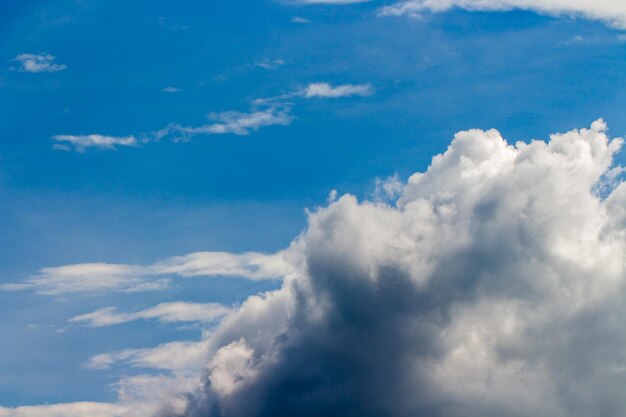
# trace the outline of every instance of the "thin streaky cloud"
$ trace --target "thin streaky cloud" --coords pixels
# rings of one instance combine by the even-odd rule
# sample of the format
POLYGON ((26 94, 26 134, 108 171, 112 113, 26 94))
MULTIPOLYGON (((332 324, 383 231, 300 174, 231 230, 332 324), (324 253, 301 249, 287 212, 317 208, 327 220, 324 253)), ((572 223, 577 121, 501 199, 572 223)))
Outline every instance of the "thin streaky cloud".
POLYGON ((160 131, 156 132, 156 136, 160 138, 173 135, 179 139, 185 139, 199 135, 214 135, 231 134, 240 136, 247 135, 258 130, 263 127, 276 126, 287 126, 292 122, 293 118, 290 113, 290 107, 272 107, 267 109, 252 111, 248 113, 236 112, 229 112, 211 113, 207 116, 213 123, 193 127, 183 126, 176 124, 172 124, 160 131))
POLYGON ((140 139, 133 135, 121 137, 97 134, 79 135, 55 135, 51 138, 57 142, 52 148, 59 150, 67 151, 74 150, 82 154, 89 149, 115 150, 119 147, 134 147, 168 138, 176 141, 187 140, 195 136, 206 135, 218 135, 231 134, 241 136, 255 132, 264 127, 275 126, 287 126, 292 122, 291 107, 282 105, 274 106, 262 110, 254 109, 249 112, 238 112, 234 111, 228 112, 211 113, 207 116, 212 123, 196 126, 182 126, 173 122, 160 130, 139 135, 140 139))
POLYGON ((255 62, 255 66, 265 69, 271 70, 276 69, 284 65, 285 61, 282 59, 275 59, 273 60, 263 60, 256 63, 255 62))
POLYGON ((75 264, 43 268, 36 274, 20 282, 0 285, 0 291, 19 291, 30 290, 42 295, 57 296, 68 294, 84 294, 120 292, 127 293, 164 290, 170 287, 171 277, 239 277, 252 280, 265 280, 280 279, 290 274, 294 270, 286 259, 287 255, 285 251, 272 254, 253 252, 237 254, 226 252, 197 252, 181 256, 172 257, 148 266, 137 265, 94 263, 75 264))
POLYGON ((174 93, 181 92, 182 90, 178 88, 171 86, 169 86, 162 89, 161 92, 168 93, 174 93))
POLYGON ((105 327, 129 322, 139 320, 147 320, 156 319, 163 323, 186 322, 195 322, 208 323, 213 322, 231 312, 230 308, 220 304, 212 303, 167 302, 139 311, 129 313, 117 312, 116 307, 107 307, 71 318, 68 323, 85 325, 89 327, 105 327))
POLYGON ((58 142, 56 149, 67 150, 71 148, 81 153, 90 148, 97 148, 102 149, 115 150, 119 147, 133 147, 139 145, 139 141, 133 136, 120 137, 95 134, 88 134, 86 135, 55 135, 51 138, 58 142))
POLYGON ((343 84, 335 85, 325 82, 314 82, 308 84, 304 87, 296 89, 280 95, 264 98, 257 99, 253 102, 254 106, 268 106, 272 105, 276 106, 279 102, 284 106, 291 105, 290 100, 298 98, 310 99, 314 98, 327 99, 332 99, 356 96, 366 97, 374 94, 375 90, 371 84, 343 84))
POLYGON ((165 370, 174 371, 196 371, 201 369, 206 360, 210 343, 210 339, 198 341, 178 341, 165 343, 153 348, 131 349, 126 349, 119 351, 104 353, 93 356, 83 365, 87 368, 99 370, 108 369, 112 366, 119 363, 124 363, 133 367, 165 370))
POLYGON ((111 417, 130 416, 131 407, 125 406, 120 404, 89 402, 77 402, 73 403, 50 404, 34 406, 23 406, 12 408, 0 407, 0 417, 101 417, 111 417))
POLYGON ((426 12, 444 12, 454 8, 458 8, 470 11, 508 11, 516 9, 532 11, 538 13, 556 16, 566 15, 583 17, 588 19, 602 21, 611 26, 621 29, 626 29, 626 2, 611 0, 588 1, 584 0, 508 0, 504 1, 498 0, 407 0, 383 7, 379 11, 380 16, 402 16, 417 17, 426 12))
MULTIPOLYGON (((80 135, 56 135, 51 138, 57 142, 53 149, 68 151, 73 150, 82 153, 91 148, 97 149, 114 150, 120 147, 133 147, 168 138, 175 141, 184 141, 200 135, 220 135, 229 134, 241 136, 248 135, 259 130, 264 127, 277 126, 289 126, 293 120, 292 105, 286 101, 296 98, 319 98, 334 99, 355 96, 365 97, 373 95, 375 91, 371 84, 348 84, 332 85, 326 82, 309 83, 306 87, 273 97, 256 99, 249 112, 241 112, 235 111, 212 113, 208 114, 209 123, 198 126, 185 126, 175 123, 171 123, 164 128, 153 132, 139 135, 140 139, 132 135, 123 137, 111 136, 98 134, 80 135)), ((274 69, 285 63, 282 59, 258 63, 256 65, 266 69, 274 69)), ((172 93, 181 91, 174 87, 167 87, 161 91, 172 93)))

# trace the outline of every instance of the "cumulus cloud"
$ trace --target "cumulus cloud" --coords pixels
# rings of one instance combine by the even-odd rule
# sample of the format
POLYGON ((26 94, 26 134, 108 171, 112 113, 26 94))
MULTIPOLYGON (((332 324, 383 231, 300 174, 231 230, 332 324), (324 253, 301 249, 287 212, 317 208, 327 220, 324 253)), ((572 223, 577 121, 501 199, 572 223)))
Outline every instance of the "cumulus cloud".
POLYGON ((601 0, 595 1, 577 0, 456 0, 406 0, 381 8, 380 14, 387 16, 418 16, 425 11, 432 12, 443 12, 455 8, 459 8, 472 11, 506 11, 515 9, 528 10, 539 13, 558 16, 559 15, 579 16, 590 19, 603 21, 617 28, 626 29, 626 3, 618 0, 601 0))
POLYGON ((626 310, 626 184, 617 181, 601 196, 595 187, 613 167, 613 157, 622 145, 621 139, 608 139, 604 122, 598 120, 590 128, 552 135, 549 141, 508 144, 496 130, 471 130, 458 133, 445 153, 435 156, 427 170, 411 176, 394 203, 361 201, 347 194, 309 215, 307 230, 290 245, 290 261, 295 269, 278 290, 252 297, 227 318, 206 339, 206 378, 186 400, 185 412, 164 412, 164 416, 270 416, 289 415, 326 416, 369 415, 397 417, 423 415, 452 417, 549 416, 582 417, 593 415, 621 417, 626 406, 626 367, 624 317, 626 310))
POLYGON ((254 252, 236 254, 225 252, 210 252, 206 251, 168 258, 150 265, 136 265, 93 263, 77 264, 43 268, 36 274, 21 282, 0 285, 0 291, 9 291, 32 290, 40 294, 57 296, 70 293, 85 294, 101 292, 132 292, 162 290, 169 286, 170 278, 162 276, 194 277, 207 276, 239 277, 255 280, 280 279, 292 273, 292 268, 285 258, 285 253, 266 254, 254 252))
POLYGON ((427 170, 413 174, 403 185, 394 177, 386 181, 390 190, 384 201, 359 201, 352 195, 343 195, 309 215, 307 229, 276 259, 266 263, 255 254, 225 267, 212 256, 172 258, 145 268, 189 276, 214 271, 254 270, 261 276, 287 268, 281 289, 252 296, 199 341, 166 343, 151 349, 130 349, 96 355, 87 365, 100 370, 118 363, 170 373, 164 376, 142 376, 120 383, 120 405, 155 392, 160 399, 132 410, 154 410, 154 417, 255 417, 293 415, 343 417, 347 415, 473 417, 530 416, 581 417, 596 416, 621 417, 626 406, 626 367, 624 318, 626 311, 626 183, 621 181, 612 160, 623 144, 621 139, 609 139, 605 122, 598 120, 590 128, 552 135, 549 141, 507 143, 497 130, 459 132, 445 152, 434 157, 427 170))
POLYGON ((212 322, 230 312, 230 308, 219 304, 209 303, 204 304, 187 302, 170 302, 159 304, 150 308, 130 313, 123 313, 117 312, 115 307, 109 307, 101 309, 88 313, 73 317, 67 322, 72 323, 84 324, 90 327, 101 327, 119 324, 137 320, 142 320, 157 319, 162 323, 185 322, 203 322, 207 323, 212 322))
POLYGON ((69 150, 71 145, 75 151, 83 153, 88 148, 94 148, 114 150, 118 147, 122 147, 137 146, 139 143, 137 139, 133 136, 120 137, 100 135, 101 134, 90 134, 86 135, 56 135, 51 138, 59 143, 56 147, 56 149, 65 150, 69 150))
POLYGON ((356 84, 346 84, 334 86, 324 82, 318 83, 311 83, 302 92, 303 96, 307 98, 337 98, 355 96, 371 96, 374 92, 372 86, 368 84, 354 85, 356 84))
POLYGON ((20 54, 13 60, 20 63, 19 71, 32 73, 47 72, 54 72, 67 69, 67 65, 55 63, 55 56, 48 54, 20 54))

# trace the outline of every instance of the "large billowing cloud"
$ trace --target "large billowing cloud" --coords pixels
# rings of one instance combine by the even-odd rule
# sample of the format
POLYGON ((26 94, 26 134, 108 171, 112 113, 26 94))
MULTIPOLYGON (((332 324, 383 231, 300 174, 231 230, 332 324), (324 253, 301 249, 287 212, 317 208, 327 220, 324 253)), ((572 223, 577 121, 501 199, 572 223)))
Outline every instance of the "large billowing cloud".
POLYGON ((443 416, 447 417, 552 416, 622 416, 626 407, 626 388, 625 269, 626 185, 618 184, 611 160, 622 144, 621 139, 608 140, 603 121, 596 121, 591 128, 552 136, 550 141, 508 144, 496 130, 459 132, 445 153, 435 157, 426 172, 412 175, 396 203, 360 202, 349 194, 310 215, 308 229, 290 246, 289 257, 297 273, 289 276, 279 290, 250 298, 210 335, 204 382, 189 398, 185 413, 164 412, 160 415, 245 417, 284 416, 443 416))
MULTIPOLYGON (((348 194, 311 214, 307 229, 280 255, 290 266, 280 289, 251 297, 197 342, 174 342, 151 349, 136 349, 98 355, 88 365, 96 369, 123 363, 164 373, 131 377, 120 382, 119 416, 166 417, 374 416, 381 417, 511 417, 552 416, 556 417, 623 416, 626 403, 626 329, 623 323, 626 316, 626 187, 612 161, 623 141, 607 138, 605 122, 596 120, 590 128, 554 135, 548 141, 508 144, 496 130, 459 132, 445 152, 435 157, 426 171, 411 176, 394 202, 360 201, 348 194)), ((32 415, 4 409, 5 416, 32 415)), ((392 189, 399 189, 396 177, 392 189)))
POLYGON ((626 3, 621 0, 598 0, 594 1, 584 0, 405 0, 380 9, 380 14, 390 16, 418 16, 425 11, 436 12, 442 12, 455 8, 459 8, 472 11, 504 11, 516 9, 527 10, 550 15, 561 15, 580 16, 591 19, 603 21, 620 29, 626 29, 626 3))

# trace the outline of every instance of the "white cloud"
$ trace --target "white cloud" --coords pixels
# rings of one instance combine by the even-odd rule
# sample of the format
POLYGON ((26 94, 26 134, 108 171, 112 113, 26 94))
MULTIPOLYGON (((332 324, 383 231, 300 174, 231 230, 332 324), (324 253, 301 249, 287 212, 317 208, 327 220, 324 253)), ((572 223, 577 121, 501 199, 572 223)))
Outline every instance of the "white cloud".
POLYGON ((57 296, 68 293, 87 293, 115 291, 120 292, 133 292, 155 290, 162 290, 168 286, 170 280, 164 279, 149 280, 144 277, 144 268, 138 266, 119 264, 91 263, 79 264, 43 268, 38 273, 22 282, 0 285, 0 290, 8 291, 33 290, 40 294, 57 296))
POLYGON ((182 91, 181 89, 171 86, 169 86, 164 88, 160 91, 167 93, 176 93, 182 91))
POLYGON ((255 63, 255 65, 261 68, 272 70, 280 67, 284 65, 285 64, 284 60, 280 59, 275 59, 273 60, 265 60, 255 63))
POLYGON ((278 125, 283 126, 289 125, 293 119, 290 113, 291 108, 283 106, 273 106, 266 109, 252 111, 248 113, 238 112, 230 112, 212 113, 207 116, 213 123, 197 126, 183 126, 176 124, 171 124, 158 131, 143 135, 145 137, 140 140, 133 136, 117 137, 97 134, 83 135, 56 135, 51 138, 59 143, 53 145, 55 149, 67 151, 73 149, 81 153, 89 148, 108 149, 116 149, 121 146, 127 147, 136 146, 166 138, 171 138, 176 141, 181 140, 186 140, 194 136, 203 135, 220 135, 224 134, 247 135, 258 130, 263 127, 278 125))
MULTIPOLYGON (((137 146, 139 143, 134 136, 118 137, 110 136, 106 136, 98 134, 91 134, 87 135, 56 135, 51 138, 56 141, 62 143, 66 143, 72 146, 77 152, 83 152, 88 148, 111 149, 115 149, 119 146, 137 146)), ((61 145, 61 148, 56 148, 66 150, 63 147, 67 145, 61 145)))
MULTIPOLYGON (((51 138, 59 143, 53 145, 55 149, 67 151, 74 149, 79 152, 83 152, 89 148, 112 149, 119 147, 137 146, 166 138, 176 141, 188 140, 194 136, 205 135, 219 135, 230 134, 243 136, 255 132, 264 127, 275 126, 289 126, 293 120, 291 112, 291 104, 285 101, 296 97, 313 98, 337 98, 355 96, 369 96, 375 93, 372 86, 368 84, 346 84, 334 86, 328 83, 310 83, 306 88, 273 97, 257 99, 253 103, 252 109, 248 112, 241 112, 233 111, 229 112, 209 113, 208 118, 212 122, 198 126, 184 126, 175 123, 171 123, 161 130, 141 135, 139 140, 133 136, 119 137, 96 134, 84 135, 56 135, 51 138)), ((273 61, 263 61, 255 65, 268 69, 274 69, 284 64, 284 60, 278 59, 273 61)), ((173 87, 167 87, 161 91, 168 92, 174 92, 181 91, 173 87)))
POLYGON ((579 16, 605 22, 612 26, 622 29, 626 29, 626 2, 619 0, 598 0, 594 1, 582 0, 407 0, 383 7, 380 11, 380 15, 391 16, 418 16, 424 12, 443 12, 455 8, 459 8, 472 11, 506 11, 515 9, 528 10, 539 13, 558 16, 559 15, 579 16))
POLYGON ((64 70, 68 67, 63 64, 58 64, 54 62, 55 58, 53 55, 47 54, 21 54, 13 59, 21 64, 19 71, 34 73, 43 72, 52 72, 64 70))
POLYGON ((240 254, 235 254, 227 252, 210 252, 197 252, 182 256, 172 257, 151 266, 148 270, 156 274, 172 274, 184 277, 207 276, 240 276, 255 280, 261 280, 274 279, 288 275, 293 270, 287 260, 288 254, 284 251, 273 254, 266 254, 255 252, 248 252, 240 254))
POLYGON ((150 308, 131 313, 117 313, 115 307, 110 307, 101 309, 71 318, 68 322, 73 323, 85 324, 91 327, 100 327, 109 326, 139 320, 157 319, 163 323, 184 322, 202 322, 206 323, 213 322, 229 313, 231 309, 223 305, 212 303, 203 304, 186 302, 170 302, 166 303, 162 303, 150 308))
POLYGON ((246 135, 258 130, 262 127, 274 126, 275 125, 286 126, 290 124, 292 120, 289 108, 281 107, 272 107, 262 110, 255 110, 248 113, 236 112, 229 112, 213 113, 209 114, 209 119, 214 122, 209 124, 196 127, 186 127, 174 124, 157 133, 158 137, 179 134, 186 138, 198 135, 218 135, 223 134, 246 135))
POLYGON ((604 198, 594 193, 595 186, 612 168, 612 160, 623 140, 607 138, 605 122, 597 121, 589 128, 553 135, 549 141, 508 144, 496 130, 459 132, 445 153, 435 156, 427 170, 413 175, 403 187, 392 186, 400 195, 395 204, 363 201, 347 194, 309 216, 309 227, 290 247, 296 272, 284 281, 282 289, 250 298, 237 312, 227 317, 209 338, 207 390, 197 394, 184 416, 253 415, 260 417, 297 414, 304 409, 313 416, 336 415, 346 409, 355 414, 406 416, 417 415, 444 415, 448 417, 551 416, 583 417, 598 414, 619 417, 626 408, 623 347, 626 337, 622 324, 626 309, 623 302, 626 274, 626 184, 617 180, 604 198))
POLYGON ((58 404, 34 406, 25 406, 14 408, 8 408, 0 407, 0 417, 113 417, 126 416, 129 411, 127 407, 116 404, 88 402, 79 402, 75 403, 58 404))
POLYGON ((162 276, 194 277, 207 276, 241 277, 253 280, 261 280, 280 279, 290 274, 293 270, 286 258, 287 254, 283 252, 272 254, 266 254, 251 252, 236 254, 225 252, 195 252, 187 255, 172 257, 148 266, 136 265, 93 263, 77 264, 43 268, 38 273, 22 282, 0 285, 0 291, 32 290, 40 294, 57 296, 70 293, 85 294, 103 292, 132 292, 162 290, 169 286, 170 279, 162 276))
POLYGON ((120 351, 100 354, 93 357, 86 363, 86 367, 97 370, 107 369, 117 363, 125 363, 133 367, 166 370, 180 372, 186 371, 197 372, 201 370, 207 359, 209 344, 209 340, 201 340, 203 341, 183 342, 179 341, 162 344, 154 348, 136 349, 127 349, 120 351))
POLYGON ((346 84, 334 86, 324 82, 318 83, 311 83, 302 92, 303 96, 307 98, 337 98, 355 96, 371 96, 374 92, 372 86, 368 84, 354 85, 356 84, 346 84))

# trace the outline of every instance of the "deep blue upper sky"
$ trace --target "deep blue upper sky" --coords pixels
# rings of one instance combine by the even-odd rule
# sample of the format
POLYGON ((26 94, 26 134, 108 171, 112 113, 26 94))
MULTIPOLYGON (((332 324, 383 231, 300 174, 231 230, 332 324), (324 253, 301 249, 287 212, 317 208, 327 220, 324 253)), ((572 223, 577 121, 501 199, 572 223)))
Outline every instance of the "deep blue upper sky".
MULTIPOLYGON (((98 0, 32 1, 4 0, 0 6, 0 283, 17 282, 45 267, 86 262, 146 264, 165 257, 203 250, 253 251, 270 252, 286 246, 306 225, 304 209, 323 205, 332 188, 366 198, 374 192, 375 179, 397 174, 402 178, 425 168, 433 155, 444 150, 457 130, 496 127, 509 141, 546 138, 548 134, 586 126, 603 116, 615 137, 626 133, 626 42, 620 42, 618 31, 596 21, 542 16, 531 12, 475 13, 458 10, 416 18, 376 16, 384 1, 345 5, 300 5, 277 1, 136 0, 131 2, 98 0), (245 135, 196 135, 183 142, 169 138, 115 150, 89 148, 82 152, 55 150, 53 136, 97 134, 116 137, 147 135, 172 123, 189 126, 208 124, 208 113, 252 112, 254 99, 288 95, 318 81, 335 85, 370 85, 374 93, 336 98, 290 97, 291 124, 262 127, 245 135), (64 70, 35 72, 20 71, 19 54, 53 55, 64 70), (181 91, 163 92, 169 86, 181 91)), ((197 338, 197 331, 134 323, 102 330, 82 329, 58 334, 57 329, 70 317, 116 303, 127 310, 168 300, 233 303, 275 284, 221 279, 191 284, 170 293, 129 294, 59 300, 30 293, 0 292, 0 334, 12 336, 0 345, 0 406, 85 400, 112 401, 116 394, 107 386, 127 370, 91 371, 80 367, 92 355, 106 351, 149 346, 174 339, 197 338)))

